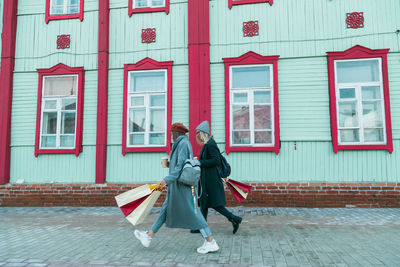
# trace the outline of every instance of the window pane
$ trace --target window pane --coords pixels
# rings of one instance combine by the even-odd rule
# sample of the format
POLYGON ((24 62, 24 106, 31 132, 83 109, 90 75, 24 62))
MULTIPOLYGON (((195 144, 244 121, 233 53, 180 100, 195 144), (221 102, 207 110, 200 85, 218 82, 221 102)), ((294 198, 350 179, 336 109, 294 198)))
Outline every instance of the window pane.
POLYGON ((51 3, 52 3, 50 12, 52 16, 53 15, 62 14, 64 13, 64 0, 52 0, 51 3))
POLYGON ((147 1, 148 0, 133 0, 131 1, 135 1, 136 4, 134 5, 137 7, 146 7, 148 6, 147 1))
POLYGON ((153 6, 159 7, 160 6, 164 6, 164 0, 152 0, 152 6, 155 7, 153 6))
POLYGON ((272 142, 272 135, 270 131, 256 131, 255 134, 255 143, 258 144, 271 144, 272 142))
POLYGON ((258 67, 248 67, 232 68, 232 73, 233 77, 232 88, 243 88, 266 87, 270 87, 270 70, 269 66, 262 66, 258 67))
POLYGON ((363 100, 368 99, 381 99, 380 86, 363 86, 362 89, 362 98, 363 100))
POLYGON ((144 98, 143 96, 139 96, 137 97, 131 97, 131 106, 143 106, 144 104, 144 98))
POLYGON ((62 109, 65 110, 76 110, 76 100, 75 98, 71 99, 70 98, 68 99, 62 99, 62 109))
POLYGON ((150 96, 150 106, 163 106, 164 108, 165 104, 165 96, 163 95, 154 95, 150 96))
POLYGON ((61 135, 60 138, 60 147, 72 147, 76 146, 74 144, 74 136, 68 135, 69 136, 65 136, 61 135))
POLYGON ((56 134, 57 126, 57 112, 45 112, 43 113, 42 124, 42 134, 56 134))
POLYGON ((375 82, 380 81, 379 72, 379 60, 362 60, 360 61, 351 61, 337 62, 337 79, 338 83, 346 83, 367 82, 375 82))
POLYGON ((145 109, 130 109, 129 124, 129 132, 143 132, 145 131, 146 123, 145 119, 146 117, 146 113, 145 109))
POLYGON ((357 129, 353 130, 339 130, 340 134, 340 138, 342 143, 345 142, 359 142, 359 130, 357 129))
POLYGON ((61 123, 61 134, 74 134, 75 132, 75 113, 70 113, 62 112, 61 118, 62 116, 61 123))
POLYGON ((68 10, 68 14, 75 14, 79 13, 79 0, 70 0, 69 3, 68 10))
POLYGON ((249 122, 250 118, 249 111, 249 106, 239 106, 235 105, 237 106, 233 106, 233 129, 249 129, 249 122))
POLYGON ((132 72, 131 75, 132 83, 131 81, 132 86, 131 91, 136 92, 161 91, 165 91, 165 72, 161 71, 156 71, 158 72, 132 72))
POLYGON ((271 103, 271 91, 255 91, 254 94, 254 103, 260 104, 264 104, 271 103))
POLYGON ((363 127, 368 127, 366 128, 373 127, 383 127, 383 118, 382 113, 381 102, 380 101, 376 101, 370 102, 363 101, 363 114, 362 118, 363 122, 363 127))
POLYGON ((49 77, 49 76, 45 78, 45 81, 44 96, 63 96, 76 95, 77 83, 77 78, 76 76, 56 77, 49 77))
POLYGON ((233 133, 233 144, 250 144, 250 131, 236 131, 234 132, 233 133))
POLYGON ((357 106, 356 102, 340 102, 339 105, 339 126, 342 127, 358 127, 357 106))
POLYGON ((254 108, 254 113, 255 111, 254 118, 254 128, 257 129, 271 129, 271 106, 259 105, 255 105, 254 108))
POLYGON ((383 142, 384 140, 383 129, 364 129, 364 136, 365 142, 383 142))
POLYGON ((164 131, 165 129, 164 124, 165 126, 165 113, 164 109, 152 109, 150 112, 150 132, 159 131, 164 131))
POLYGON ((56 136, 42 136, 41 139, 41 147, 46 148, 55 148, 56 146, 56 136))
POLYGON ((234 103, 247 103, 248 101, 248 94, 246 93, 234 93, 234 103))
POLYGON ((57 100, 43 100, 45 101, 44 108, 47 109, 56 109, 57 107, 57 100))
POLYGON ((144 134, 130 134, 129 137, 129 144, 132 145, 144 145, 144 134))
POLYGON ((165 135, 162 133, 153 133, 149 135, 149 141, 150 145, 164 145, 165 143, 165 135))
POLYGON ((355 88, 347 88, 345 89, 340 89, 340 99, 349 99, 357 97, 355 95, 355 88))

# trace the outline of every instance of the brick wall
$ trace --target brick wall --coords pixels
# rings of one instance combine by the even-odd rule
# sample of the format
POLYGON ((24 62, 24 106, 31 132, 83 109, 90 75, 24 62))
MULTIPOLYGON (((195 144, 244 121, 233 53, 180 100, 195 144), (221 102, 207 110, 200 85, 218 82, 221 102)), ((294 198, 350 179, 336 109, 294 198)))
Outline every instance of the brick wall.
MULTIPOLYGON (((287 183, 251 183, 253 188, 245 201, 239 204, 245 206, 293 207, 367 207, 375 208, 383 207, 400 208, 400 183, 287 183)), ((104 185, 86 184, 8 184, 6 185, 0 185, 0 206, 116 206, 114 196, 136 187, 139 185, 131 184, 106 184, 104 185)), ((239 205, 233 197, 231 193, 227 190, 226 194, 227 202, 227 206, 235 206, 239 205)), ((161 196, 156 205, 161 205, 165 198, 165 191, 161 196)))

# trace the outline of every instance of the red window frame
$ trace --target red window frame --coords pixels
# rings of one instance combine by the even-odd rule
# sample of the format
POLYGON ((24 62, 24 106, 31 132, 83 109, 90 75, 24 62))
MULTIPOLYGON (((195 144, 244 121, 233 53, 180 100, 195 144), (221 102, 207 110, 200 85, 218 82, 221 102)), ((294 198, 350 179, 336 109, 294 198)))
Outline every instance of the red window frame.
POLYGON ((235 5, 250 4, 257 3, 268 3, 272 6, 274 0, 228 0, 228 5, 230 10, 234 4, 235 5))
POLYGON ((129 17, 131 17, 133 13, 141 13, 160 12, 164 12, 168 15, 169 14, 170 0, 165 0, 165 7, 151 8, 133 8, 133 0, 128 0, 128 11, 129 17))
POLYGON ((328 62, 329 89, 330 107, 331 129, 332 141, 334 153, 336 153, 340 150, 387 150, 392 154, 393 148, 392 133, 390 109, 389 87, 387 57, 389 49, 380 49, 374 50, 358 45, 353 47, 341 52, 327 52, 328 62), (335 85, 335 69, 334 64, 335 60, 356 59, 363 59, 366 58, 381 58, 382 62, 382 76, 384 100, 387 144, 369 145, 359 144, 361 145, 339 145, 338 138, 338 130, 337 117, 335 85))
POLYGON ((69 153, 74 154, 78 157, 80 152, 82 152, 82 143, 83 121, 83 106, 84 84, 84 71, 83 67, 70 67, 61 63, 60 63, 48 69, 37 69, 39 76, 38 87, 37 110, 36 128, 35 145, 35 158, 40 154, 67 154, 69 153), (78 87, 76 119, 77 120, 75 134, 75 148, 71 149, 40 149, 40 140, 41 116, 43 80, 43 76, 68 75, 72 75, 78 75, 78 87))
POLYGON ((80 0, 80 9, 78 14, 59 15, 50 15, 50 1, 52 0, 46 0, 46 4, 45 19, 46 24, 48 24, 50 20, 55 20, 72 19, 79 18, 81 22, 82 20, 83 22, 83 14, 84 4, 84 0, 80 0))
POLYGON ((246 53, 241 56, 232 58, 223 58, 225 66, 225 143, 225 150, 228 155, 232 151, 274 151, 278 156, 280 149, 280 140, 279 117, 279 109, 278 86, 278 61, 279 55, 269 56, 263 56, 251 51, 246 53), (259 64, 273 64, 273 87, 274 97, 273 101, 274 109, 274 146, 263 147, 257 146, 258 147, 248 146, 241 146, 239 147, 230 145, 230 75, 230 67, 240 65, 256 65, 259 64))
POLYGON ((171 147, 171 132, 167 129, 171 125, 172 107, 172 67, 173 61, 168 61, 160 62, 147 57, 140 61, 135 64, 124 64, 124 78, 123 101, 122 142, 122 153, 124 157, 127 152, 165 152, 169 154, 171 147), (127 118, 128 84, 128 71, 145 70, 156 70, 161 69, 167 70, 167 102, 166 113, 167 120, 166 127, 166 145, 158 147, 127 147, 127 140, 126 142, 127 135, 126 131, 127 125, 127 118))

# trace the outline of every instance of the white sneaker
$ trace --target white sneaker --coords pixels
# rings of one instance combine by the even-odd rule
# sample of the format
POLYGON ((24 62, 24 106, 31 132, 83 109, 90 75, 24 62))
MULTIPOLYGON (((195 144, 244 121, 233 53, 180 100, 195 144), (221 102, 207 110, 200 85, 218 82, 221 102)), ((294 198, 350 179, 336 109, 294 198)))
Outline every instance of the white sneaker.
POLYGON ((135 237, 139 240, 144 247, 149 247, 150 244, 152 239, 145 231, 135 230, 134 233, 135 237))
POLYGON ((211 242, 209 242, 205 240, 202 246, 198 248, 197 247, 197 252, 201 254, 205 254, 211 252, 215 252, 219 250, 219 247, 214 238, 211 242))

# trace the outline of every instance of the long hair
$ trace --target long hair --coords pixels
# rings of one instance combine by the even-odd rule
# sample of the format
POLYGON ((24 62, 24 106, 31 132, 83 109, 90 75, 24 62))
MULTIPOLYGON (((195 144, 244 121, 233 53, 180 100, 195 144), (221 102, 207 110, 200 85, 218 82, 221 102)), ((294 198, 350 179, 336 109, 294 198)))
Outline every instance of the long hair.
POLYGON ((211 136, 208 134, 202 131, 201 132, 200 130, 198 135, 200 140, 203 145, 204 145, 205 143, 206 145, 209 140, 211 136))

